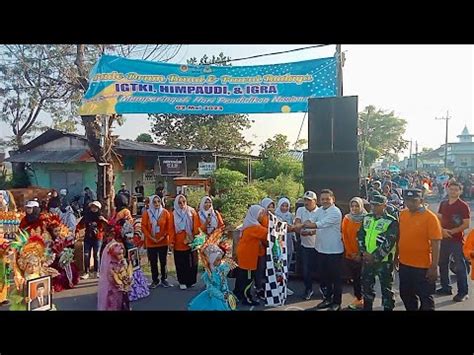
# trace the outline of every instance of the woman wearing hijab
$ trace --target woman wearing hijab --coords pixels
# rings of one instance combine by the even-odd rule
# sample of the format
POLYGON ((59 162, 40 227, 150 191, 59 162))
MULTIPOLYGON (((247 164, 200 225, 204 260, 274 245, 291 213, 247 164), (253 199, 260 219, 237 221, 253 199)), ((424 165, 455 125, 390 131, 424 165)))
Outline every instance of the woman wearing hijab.
POLYGON ((90 260, 91 252, 93 253, 94 269, 95 277, 99 278, 99 270, 100 254, 104 233, 104 229, 108 222, 102 215, 100 211, 102 207, 101 203, 98 200, 90 203, 85 212, 83 217, 76 227, 76 234, 78 234, 80 230, 85 229, 84 242, 84 269, 85 273, 80 277, 83 279, 88 279, 90 270, 90 260))
POLYGON ((126 195, 121 194, 117 194, 114 199, 115 211, 115 213, 111 220, 115 223, 116 223, 122 220, 126 220, 128 222, 133 225, 133 218, 131 213, 129 209, 128 208, 128 199, 126 195))
POLYGON ((174 199, 174 210, 171 216, 170 241, 170 246, 174 251, 174 258, 178 281, 180 285, 180 289, 184 290, 195 285, 197 281, 197 275, 198 259, 196 251, 192 251, 188 244, 192 242, 194 236, 198 234, 201 226, 199 216, 193 208, 187 205, 187 201, 185 196, 180 194, 174 199))
POLYGON ((159 257, 161 272, 161 287, 171 287, 167 280, 167 271, 166 267, 170 230, 174 226, 171 222, 171 215, 163 206, 163 201, 158 195, 149 196, 150 203, 148 209, 142 214, 142 231, 145 237, 145 247, 147 251, 148 260, 150 261, 152 277, 152 281, 150 288, 154 289, 160 285, 158 269, 158 259, 159 257))
POLYGON ((30 232, 34 229, 38 234, 43 235, 45 229, 44 222, 40 215, 41 213, 38 201, 28 201, 25 206, 26 214, 23 218, 20 223, 20 229, 30 232))
POLYGON ((224 227, 224 223, 221 214, 213 209, 212 199, 208 196, 204 196, 200 201, 199 210, 199 216, 201 225, 204 232, 209 235, 218 228, 224 227))
POLYGON ((48 206, 47 208, 49 212, 52 209, 56 210, 56 209, 60 208, 61 204, 61 201, 57 191, 54 189, 50 191, 51 195, 50 198, 48 202, 48 206))
POLYGON ((263 218, 266 213, 264 207, 257 205, 252 205, 249 209, 243 223, 241 230, 241 236, 237 248, 237 257, 238 267, 236 271, 236 280, 234 293, 239 300, 245 305, 259 305, 259 301, 253 300, 251 293, 252 282, 255 278, 259 256, 262 246, 262 242, 265 242, 267 238, 267 228, 262 225, 263 218))
MULTIPOLYGON (((266 255, 267 239, 261 242, 261 247, 259 250, 259 256, 257 269, 255 279, 255 285, 257 289, 257 295, 261 300, 265 300, 265 291, 264 293, 265 285, 265 279, 266 259, 266 255)), ((271 198, 267 197, 260 202, 260 206, 264 208, 265 212, 261 223, 264 227, 268 229, 269 222, 269 218, 268 213, 275 213, 275 203, 271 198)))
POLYGON ((367 211, 365 210, 363 201, 360 197, 355 197, 350 200, 350 213, 345 216, 342 222, 342 230, 343 242, 345 251, 344 254, 348 267, 351 273, 351 277, 353 281, 353 285, 355 298, 353 302, 347 307, 350 309, 362 309, 363 305, 363 299, 361 289, 361 280, 360 282, 362 264, 359 251, 357 239, 357 233, 360 228, 364 218, 367 214, 367 211))
MULTIPOLYGON (((294 246, 295 234, 292 229, 293 225, 294 217, 290 210, 290 203, 289 199, 285 198, 280 198, 278 202, 275 214, 278 218, 287 223, 288 226, 287 229, 286 241, 287 245, 287 257, 288 269, 290 268, 290 264, 292 259, 292 257, 294 250, 294 246)), ((294 295, 294 292, 288 288, 287 291, 288 296, 294 295)), ((288 280, 288 274, 287 277, 288 280)))

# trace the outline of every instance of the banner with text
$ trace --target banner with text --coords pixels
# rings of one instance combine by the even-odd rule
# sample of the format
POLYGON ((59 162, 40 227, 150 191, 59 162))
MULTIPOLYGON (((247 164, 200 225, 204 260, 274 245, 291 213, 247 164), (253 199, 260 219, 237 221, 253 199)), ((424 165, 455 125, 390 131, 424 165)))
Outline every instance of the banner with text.
POLYGON ((337 61, 335 57, 323 58, 298 62, 271 65, 243 66, 184 65, 129 59, 115 56, 103 55, 91 71, 89 88, 84 96, 80 111, 80 115, 144 113, 204 114, 269 113, 283 113, 307 111, 307 99, 317 97, 331 97, 337 95, 337 61))

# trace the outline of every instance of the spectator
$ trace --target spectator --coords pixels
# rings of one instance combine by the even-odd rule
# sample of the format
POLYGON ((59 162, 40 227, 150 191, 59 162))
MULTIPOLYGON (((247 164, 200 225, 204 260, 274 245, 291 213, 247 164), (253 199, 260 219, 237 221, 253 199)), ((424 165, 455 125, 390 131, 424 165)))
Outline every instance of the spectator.
POLYGON ((468 229, 470 225, 470 210, 468 205, 460 199, 462 188, 461 184, 455 181, 450 181, 448 189, 448 199, 441 202, 438 212, 438 216, 441 222, 443 239, 441 242, 439 266, 441 282, 441 288, 437 290, 437 294, 451 295, 452 291, 449 282, 449 261, 452 254, 455 262, 458 292, 452 301, 461 302, 468 299, 467 267, 463 252, 463 246, 464 230, 468 229))
POLYGON ((316 193, 312 191, 307 191, 304 195, 304 206, 297 209, 295 219, 294 221, 295 229, 300 235, 301 239, 301 252, 303 267, 303 277, 305 289, 303 297, 306 300, 310 300, 313 294, 311 271, 312 271, 313 267, 317 260, 316 241, 316 237, 312 229, 303 227, 305 222, 316 222, 316 211, 318 210, 316 193))

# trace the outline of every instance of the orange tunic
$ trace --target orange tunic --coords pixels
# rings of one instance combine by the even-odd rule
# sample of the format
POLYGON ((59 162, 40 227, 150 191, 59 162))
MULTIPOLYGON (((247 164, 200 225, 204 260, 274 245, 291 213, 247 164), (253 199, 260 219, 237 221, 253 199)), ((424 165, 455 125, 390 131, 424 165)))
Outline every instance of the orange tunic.
MULTIPOLYGON (((174 222, 174 213, 170 213, 171 219, 170 217, 170 222, 171 226, 169 230, 170 232, 169 234, 170 238, 169 243, 174 246, 174 249, 178 251, 186 251, 190 249, 188 245, 184 241, 186 237, 186 231, 181 231, 178 233, 176 232, 174 222)), ((193 210, 192 214, 193 226, 193 235, 199 234, 199 228, 201 228, 201 224, 200 219, 197 213, 193 210)))
MULTIPOLYGON (((221 228, 225 227, 225 225, 223 219, 221 215, 218 211, 215 211, 215 212, 217 219, 217 228, 221 228)), ((200 219, 200 222, 204 233, 205 232, 207 235, 207 231, 206 227, 202 221, 202 219, 200 219)))
POLYGON ((342 231, 343 241, 345 252, 345 257, 348 259, 354 259, 354 256, 358 255, 359 251, 357 239, 357 233, 361 226, 361 222, 356 222, 351 219, 346 215, 342 222, 342 231))
POLYGON ((147 211, 143 214, 141 222, 142 222, 142 231, 145 237, 145 248, 151 248, 160 247, 169 245, 169 241, 170 229, 175 226, 171 222, 171 213, 164 209, 158 221, 158 225, 161 230, 153 236, 153 239, 160 240, 158 243, 152 239, 152 225, 149 215, 147 211), (164 238, 161 240, 159 239, 164 238))
POLYGON ((267 228, 261 225, 254 225, 256 226, 251 226, 245 229, 243 232, 237 247, 237 261, 240 268, 246 270, 257 270, 257 265, 258 257, 261 256, 259 252, 260 252, 262 243, 266 242, 267 236, 267 228))
POLYGON ((474 257, 472 256, 474 252, 474 229, 472 230, 471 230, 466 239, 463 248, 463 250, 465 257, 471 261, 471 279, 474 280, 474 268, 473 270, 474 265, 473 263, 474 257))

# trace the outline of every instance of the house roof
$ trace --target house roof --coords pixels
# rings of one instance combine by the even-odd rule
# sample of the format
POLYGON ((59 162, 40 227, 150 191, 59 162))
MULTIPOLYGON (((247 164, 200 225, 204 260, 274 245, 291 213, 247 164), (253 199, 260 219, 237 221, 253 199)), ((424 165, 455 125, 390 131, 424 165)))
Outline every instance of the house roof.
MULTIPOLYGON (((63 137, 71 137, 82 141, 87 142, 86 136, 61 131, 53 129, 50 129, 23 146, 16 152, 10 152, 11 157, 7 161, 14 162, 47 162, 51 163, 55 162, 74 161, 88 161, 86 160, 76 160, 80 158, 83 159, 82 155, 87 149, 77 150, 69 150, 49 152, 37 152, 32 150, 47 143, 63 137)), ((162 153, 201 154, 210 154, 220 156, 227 156, 235 158, 262 159, 259 157, 245 154, 216 152, 212 150, 186 149, 178 149, 163 145, 151 143, 138 142, 130 140, 118 139, 116 147, 120 154, 128 152, 133 155, 133 151, 137 156, 137 152, 141 152, 154 155, 153 153, 162 153)))
POLYGON ((69 149, 71 150, 53 151, 29 151, 16 153, 11 155, 6 161, 10 162, 21 163, 53 163, 76 162, 94 162, 94 160, 91 156, 87 149, 69 149))

